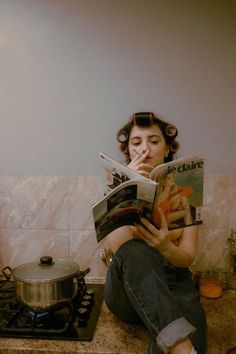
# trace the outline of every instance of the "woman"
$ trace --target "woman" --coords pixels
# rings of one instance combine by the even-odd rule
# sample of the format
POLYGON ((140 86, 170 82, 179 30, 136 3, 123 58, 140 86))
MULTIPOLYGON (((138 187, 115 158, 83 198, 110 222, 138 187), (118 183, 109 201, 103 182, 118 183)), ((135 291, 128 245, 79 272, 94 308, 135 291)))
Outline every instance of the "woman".
MULTIPOLYGON (((151 334, 151 342, 147 354, 165 353, 178 354, 206 354, 206 323, 204 311, 201 305, 199 295, 194 285, 189 267, 193 261, 196 252, 198 231, 196 226, 190 226, 182 230, 168 231, 167 221, 162 211, 158 209, 161 225, 159 229, 142 217, 140 223, 134 226, 124 226, 115 230, 108 235, 108 242, 113 255, 113 259, 107 273, 104 295, 107 306, 118 318, 128 323, 134 324, 143 323, 151 334)), ((120 147, 126 158, 128 166, 147 178, 154 167, 173 159, 173 155, 179 146, 175 139, 178 133, 176 128, 159 119, 152 113, 141 112, 134 114, 129 122, 118 132, 117 137, 120 147)))

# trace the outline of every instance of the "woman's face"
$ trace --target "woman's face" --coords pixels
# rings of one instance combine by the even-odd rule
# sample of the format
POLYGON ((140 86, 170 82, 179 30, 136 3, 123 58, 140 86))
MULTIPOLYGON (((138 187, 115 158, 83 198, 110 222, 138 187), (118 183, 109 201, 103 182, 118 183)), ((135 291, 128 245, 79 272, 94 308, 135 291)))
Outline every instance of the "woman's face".
POLYGON ((131 161, 136 155, 136 150, 140 154, 144 154, 147 150, 149 151, 147 157, 144 162, 149 164, 153 166, 153 168, 163 163, 164 163, 164 159, 169 150, 164 138, 163 134, 158 126, 154 124, 149 127, 141 127, 136 125, 131 129, 128 146, 129 153, 131 161))

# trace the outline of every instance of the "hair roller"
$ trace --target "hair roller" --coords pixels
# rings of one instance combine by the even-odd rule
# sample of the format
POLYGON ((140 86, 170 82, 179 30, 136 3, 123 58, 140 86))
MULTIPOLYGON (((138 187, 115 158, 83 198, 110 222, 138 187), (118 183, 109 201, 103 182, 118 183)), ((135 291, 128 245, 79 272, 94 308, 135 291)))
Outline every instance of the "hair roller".
POLYGON ((177 141, 173 141, 169 146, 170 152, 174 154, 179 148, 180 146, 178 142, 177 141))
POLYGON ((124 143, 128 141, 128 135, 126 131, 122 130, 118 132, 116 136, 119 143, 124 143))
POLYGON ((154 122, 155 117, 154 113, 150 112, 137 112, 136 114, 135 112, 131 118, 132 122, 133 120, 134 125, 143 126, 149 126, 153 124, 154 122))
POLYGON ((165 129, 165 132, 168 137, 176 137, 178 133, 177 129, 174 125, 168 124, 165 129))

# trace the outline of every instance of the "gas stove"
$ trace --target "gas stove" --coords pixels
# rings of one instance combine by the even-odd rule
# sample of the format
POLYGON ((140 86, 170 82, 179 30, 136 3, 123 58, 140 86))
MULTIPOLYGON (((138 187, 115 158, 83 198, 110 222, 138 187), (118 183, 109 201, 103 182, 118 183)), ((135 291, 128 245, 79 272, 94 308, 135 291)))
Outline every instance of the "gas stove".
POLYGON ((77 296, 62 308, 56 310, 44 311, 34 311, 22 305, 17 301, 15 291, 15 286, 13 281, 0 281, 0 337, 21 338, 31 338, 61 340, 92 341, 103 300, 103 284, 91 283, 86 283, 84 279, 79 283, 77 296))

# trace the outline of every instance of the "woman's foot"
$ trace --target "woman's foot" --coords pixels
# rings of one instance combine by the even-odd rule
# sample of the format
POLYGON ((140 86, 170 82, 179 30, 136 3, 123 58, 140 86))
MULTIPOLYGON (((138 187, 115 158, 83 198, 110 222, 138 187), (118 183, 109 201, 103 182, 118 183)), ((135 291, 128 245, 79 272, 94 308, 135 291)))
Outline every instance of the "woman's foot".
POLYGON ((181 341, 180 341, 173 346, 170 350, 170 354, 197 354, 197 353, 193 346, 191 342, 188 338, 186 338, 181 341))

